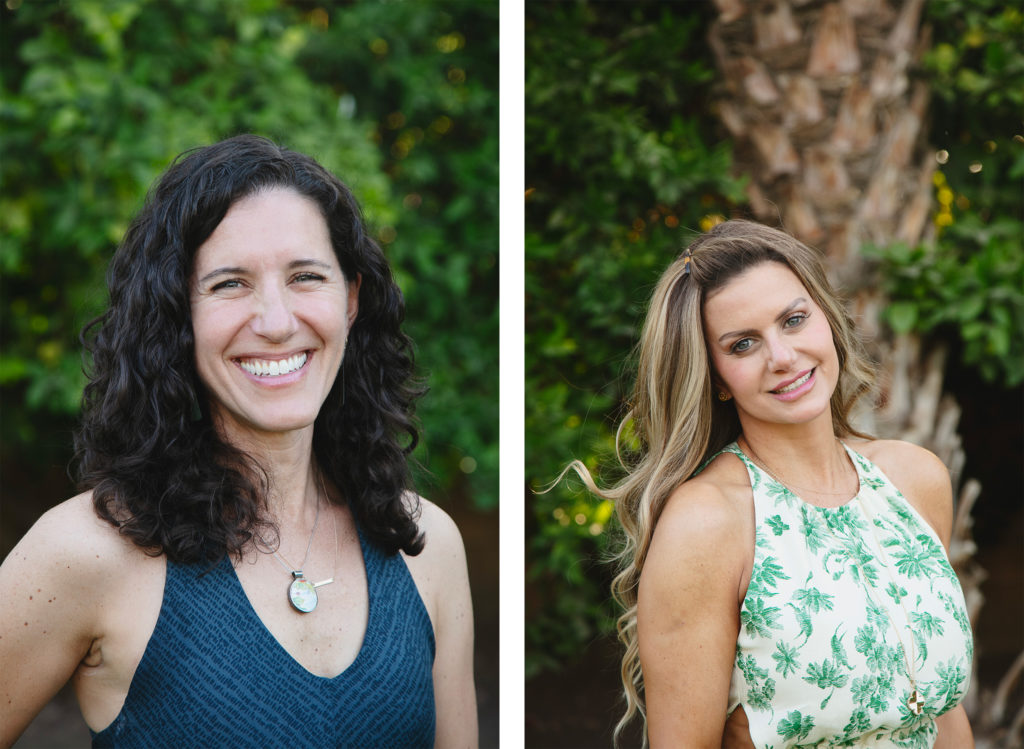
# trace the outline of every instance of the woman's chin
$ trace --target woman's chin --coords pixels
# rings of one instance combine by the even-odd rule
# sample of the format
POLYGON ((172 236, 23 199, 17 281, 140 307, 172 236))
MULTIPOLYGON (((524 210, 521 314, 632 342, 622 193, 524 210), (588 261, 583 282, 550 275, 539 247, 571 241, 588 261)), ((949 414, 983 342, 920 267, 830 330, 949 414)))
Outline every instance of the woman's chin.
POLYGON ((263 439, 281 437, 313 428, 317 413, 305 413, 285 412, 283 413, 262 413, 258 415, 225 414, 216 420, 219 430, 229 439, 251 437, 263 439))

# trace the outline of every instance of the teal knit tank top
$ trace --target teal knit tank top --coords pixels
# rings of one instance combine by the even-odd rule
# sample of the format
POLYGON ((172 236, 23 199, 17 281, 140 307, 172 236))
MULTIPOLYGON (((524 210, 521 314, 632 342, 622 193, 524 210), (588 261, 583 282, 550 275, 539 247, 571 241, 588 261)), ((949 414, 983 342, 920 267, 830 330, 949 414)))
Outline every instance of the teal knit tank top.
POLYGON ((93 747, 177 748, 250 747, 310 748, 327 747, 433 747, 435 712, 432 672, 435 645, 432 624, 402 555, 385 555, 359 534, 369 594, 369 613, 363 644, 354 662, 335 678, 320 677, 306 670, 278 643, 253 610, 228 557, 214 567, 168 563, 163 602, 156 626, 131 683, 123 708, 111 725, 93 736, 93 747))
POLYGON ((935 718, 959 704, 968 688, 973 654, 972 635, 959 582, 934 531, 875 465, 846 446, 861 483, 857 496, 840 507, 824 508, 808 504, 757 466, 733 443, 723 450, 737 455, 746 466, 753 491, 755 514, 755 554, 750 583, 739 614, 741 623, 730 689, 729 712, 742 705, 750 724, 750 733, 755 747, 932 747, 936 738, 935 718), (914 683, 919 699, 910 705, 914 683))

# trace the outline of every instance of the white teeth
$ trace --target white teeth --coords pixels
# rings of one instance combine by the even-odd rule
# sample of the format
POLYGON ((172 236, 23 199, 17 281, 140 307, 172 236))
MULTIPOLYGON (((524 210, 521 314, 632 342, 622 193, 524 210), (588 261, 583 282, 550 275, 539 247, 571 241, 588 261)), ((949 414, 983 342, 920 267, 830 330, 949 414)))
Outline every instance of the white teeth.
POLYGON ((288 374, 301 368, 307 362, 307 354, 303 352, 284 360, 258 360, 254 359, 240 360, 240 366, 249 373, 260 377, 277 376, 288 374))
POLYGON ((799 387, 808 381, 813 371, 812 370, 802 377, 790 384, 772 392, 779 394, 789 392, 799 387))

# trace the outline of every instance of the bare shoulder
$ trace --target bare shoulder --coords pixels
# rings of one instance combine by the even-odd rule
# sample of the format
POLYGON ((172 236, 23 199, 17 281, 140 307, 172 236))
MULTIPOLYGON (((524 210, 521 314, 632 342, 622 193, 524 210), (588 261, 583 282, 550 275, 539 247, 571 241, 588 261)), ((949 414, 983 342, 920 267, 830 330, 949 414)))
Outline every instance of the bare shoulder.
POLYGON ((745 468, 735 456, 723 455, 716 459, 705 471, 678 487, 669 498, 656 524, 642 575, 642 582, 656 582, 653 578, 676 580, 683 569, 699 575, 726 576, 738 586, 753 550, 753 508, 750 487, 745 468))
MULTIPOLYGON (((149 584, 144 590, 156 591, 163 559, 149 557, 95 514, 90 492, 63 502, 45 513, 19 542, 0 567, 0 663, 0 747, 12 741, 39 710, 74 673, 94 644, 103 641, 115 625, 132 628, 145 616, 142 598, 136 594, 140 582, 149 584)), ((109 652, 119 652, 116 644, 103 651, 105 661, 109 652)))
POLYGON ((424 540, 423 550, 417 555, 403 554, 409 568, 422 592, 431 590, 449 575, 457 573, 465 568, 465 553, 461 535, 453 519, 443 510, 434 503, 419 496, 419 515, 417 523, 424 540))
POLYGON ((61 576, 77 578, 94 574, 104 575, 114 566, 122 564, 127 558, 145 554, 119 534, 115 528, 98 517, 94 509, 91 492, 85 492, 55 506, 42 515, 12 551, 4 564, 32 564, 40 573, 50 568, 60 569, 61 576))
POLYGON ((849 441, 850 447, 870 460, 889 478, 904 497, 930 524, 944 543, 948 543, 952 522, 952 489, 949 470, 935 454, 923 447, 901 440, 872 440, 868 441, 849 441))
POLYGON ((461 546, 462 542, 460 533, 454 520, 440 507, 426 498, 419 497, 420 515, 418 521, 419 526, 425 537, 426 546, 446 546, 454 542, 461 546))
POLYGON ((450 619, 454 613, 462 612, 462 617, 471 621, 470 605, 470 595, 467 565, 463 542, 457 526, 450 516, 435 504, 420 496, 418 525, 424 539, 424 546, 419 554, 411 555, 401 552, 422 600, 426 607, 434 628, 436 638, 452 630, 450 619))

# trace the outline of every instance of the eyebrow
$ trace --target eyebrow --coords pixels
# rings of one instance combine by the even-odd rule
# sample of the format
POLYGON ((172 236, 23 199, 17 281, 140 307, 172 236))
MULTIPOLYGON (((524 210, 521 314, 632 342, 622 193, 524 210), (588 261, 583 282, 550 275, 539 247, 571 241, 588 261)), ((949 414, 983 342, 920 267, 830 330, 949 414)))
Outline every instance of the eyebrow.
MULTIPOLYGON (((776 316, 775 320, 776 324, 786 318, 794 309, 807 302, 806 298, 800 297, 791 302, 780 314, 776 316)), ((721 343, 730 338, 735 337, 740 337, 758 333, 752 329, 745 330, 728 332, 719 337, 718 342, 721 343)))
MULTIPOLYGON (((235 266, 226 266, 214 270, 208 273, 198 280, 198 284, 203 284, 216 277, 222 275, 231 275, 244 274, 250 272, 246 268, 235 266)), ((289 270, 304 267, 314 266, 329 271, 334 269, 331 265, 315 259, 298 259, 290 262, 287 266, 289 270)))

